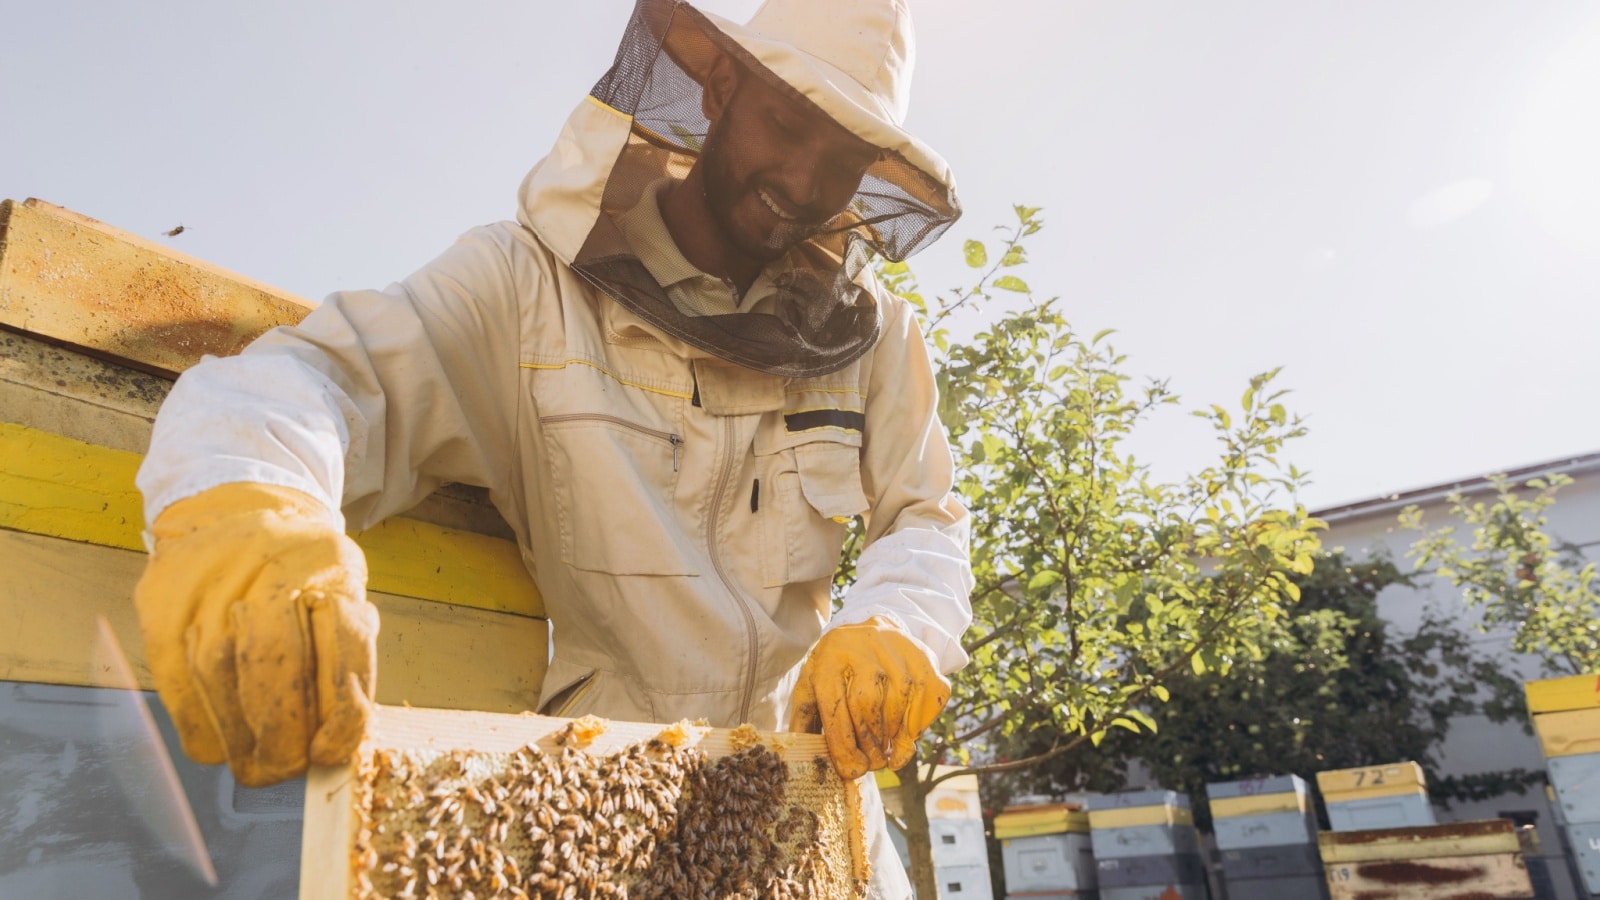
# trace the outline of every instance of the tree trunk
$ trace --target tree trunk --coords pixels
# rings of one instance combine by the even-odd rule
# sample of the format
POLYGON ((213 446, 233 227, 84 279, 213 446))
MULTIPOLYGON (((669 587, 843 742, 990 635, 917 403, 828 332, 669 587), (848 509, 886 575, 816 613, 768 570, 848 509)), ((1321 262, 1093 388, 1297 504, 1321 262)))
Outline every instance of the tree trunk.
POLYGON ((911 881, 917 900, 936 900, 938 894, 926 806, 926 789, 920 779, 917 760, 913 761, 896 773, 901 783, 899 788, 911 865, 911 881))

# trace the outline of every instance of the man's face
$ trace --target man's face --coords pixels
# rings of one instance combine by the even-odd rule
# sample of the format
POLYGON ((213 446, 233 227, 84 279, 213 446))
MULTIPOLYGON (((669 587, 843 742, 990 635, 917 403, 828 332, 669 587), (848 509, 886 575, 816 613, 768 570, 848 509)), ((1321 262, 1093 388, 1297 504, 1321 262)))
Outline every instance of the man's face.
POLYGON ((742 255, 765 263, 779 258, 793 246, 817 233, 846 207, 856 193, 864 173, 877 159, 878 151, 811 106, 795 100, 746 72, 720 116, 713 123, 702 151, 708 206, 725 240, 742 255))

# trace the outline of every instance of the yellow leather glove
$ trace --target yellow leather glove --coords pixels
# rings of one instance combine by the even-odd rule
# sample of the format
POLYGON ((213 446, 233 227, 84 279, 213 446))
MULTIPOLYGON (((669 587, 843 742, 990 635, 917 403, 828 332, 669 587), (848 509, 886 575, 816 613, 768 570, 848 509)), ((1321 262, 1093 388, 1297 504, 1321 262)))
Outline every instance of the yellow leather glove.
POLYGON ((914 757, 916 739, 933 723, 949 698, 950 683, 939 671, 932 652, 885 617, 875 617, 863 623, 837 627, 823 635, 802 666, 794 697, 789 730, 799 732, 822 732, 834 767, 842 779, 855 779, 874 769, 899 769, 914 757))
POLYGON ((261 787, 303 774, 309 764, 338 764, 346 761, 359 745, 373 701, 378 614, 365 597, 366 565, 360 548, 340 531, 322 503, 297 490, 242 482, 219 486, 171 505, 150 525, 155 547, 134 594, 152 674, 189 757, 202 765, 228 762, 238 783, 261 787))

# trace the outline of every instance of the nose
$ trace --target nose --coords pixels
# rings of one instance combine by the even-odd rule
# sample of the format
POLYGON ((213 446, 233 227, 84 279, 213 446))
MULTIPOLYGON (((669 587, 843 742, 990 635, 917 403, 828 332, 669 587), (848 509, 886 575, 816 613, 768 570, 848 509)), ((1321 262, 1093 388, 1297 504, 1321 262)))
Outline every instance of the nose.
POLYGON ((809 148, 801 144, 786 154, 774 186, 782 193, 781 199, 797 211, 808 211, 817 205, 822 193, 822 167, 814 152, 808 152, 809 148))

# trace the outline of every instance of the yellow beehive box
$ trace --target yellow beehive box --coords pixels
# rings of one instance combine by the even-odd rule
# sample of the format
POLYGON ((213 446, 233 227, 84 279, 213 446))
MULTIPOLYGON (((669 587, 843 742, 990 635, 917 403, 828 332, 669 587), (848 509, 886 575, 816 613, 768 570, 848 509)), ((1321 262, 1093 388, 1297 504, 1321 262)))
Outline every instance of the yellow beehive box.
MULTIPOLYGON (((133 481, 172 378, 206 353, 229 354, 271 326, 299 321, 311 304, 66 210, 37 202, 0 201, 0 325, 7 329, 0 351, 0 560, 0 617, 13 626, 0 631, 0 680, 82 687, 118 687, 92 659, 100 620, 126 654, 137 686, 153 688, 131 596, 145 561, 142 502, 133 481)), ((354 536, 369 561, 369 597, 380 610, 378 698, 379 702, 515 712, 536 706, 545 667, 547 632, 541 599, 520 558, 513 535, 481 490, 452 485, 407 513, 354 536)))
POLYGON ((994 818, 995 837, 1001 840, 1047 834, 1063 834, 1067 833, 1086 834, 1091 829, 1090 815, 1072 804, 1046 804, 1040 805, 1008 808, 994 818))
POLYGON ((1425 776, 1419 764, 1411 761, 1320 772, 1316 775, 1318 787, 1325 801, 1329 803, 1426 792, 1425 776))
POLYGON ((1525 688, 1529 712, 1534 715, 1545 713, 1584 709, 1600 708, 1600 673, 1594 673, 1567 677, 1526 682, 1525 688))
POLYGON ((1538 714, 1532 717, 1544 754, 1547 758, 1595 753, 1600 753, 1600 707, 1538 714))

